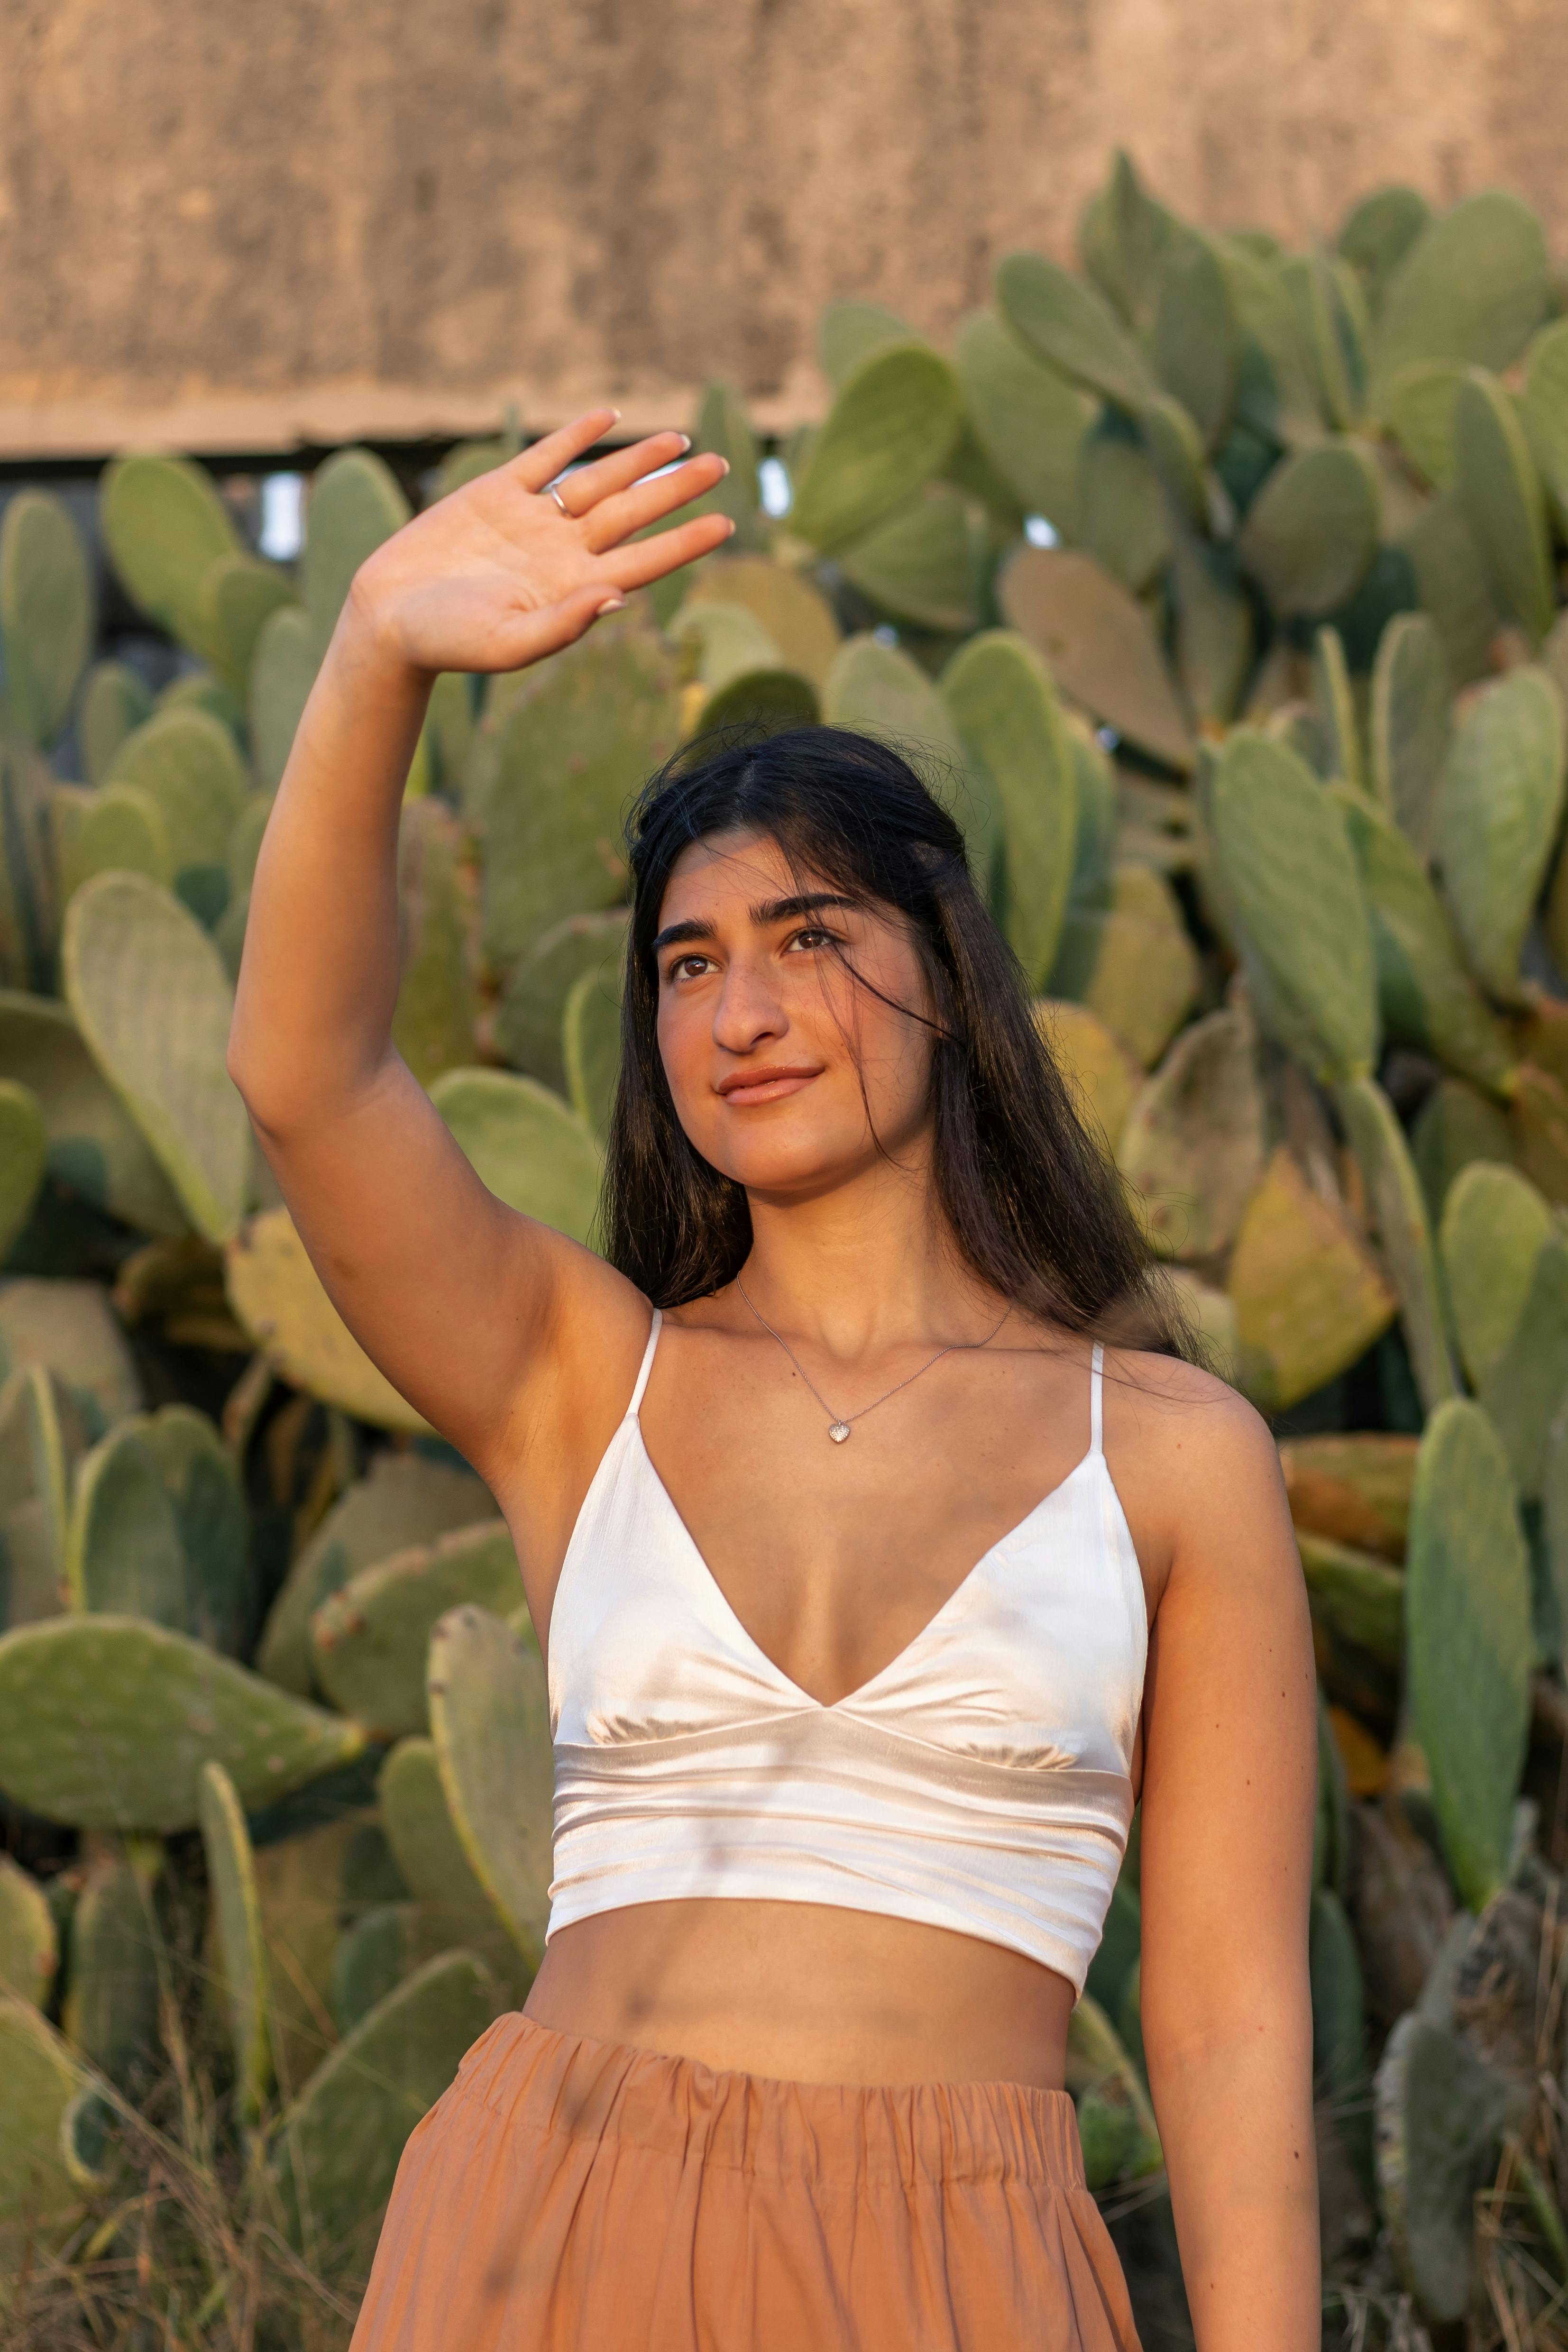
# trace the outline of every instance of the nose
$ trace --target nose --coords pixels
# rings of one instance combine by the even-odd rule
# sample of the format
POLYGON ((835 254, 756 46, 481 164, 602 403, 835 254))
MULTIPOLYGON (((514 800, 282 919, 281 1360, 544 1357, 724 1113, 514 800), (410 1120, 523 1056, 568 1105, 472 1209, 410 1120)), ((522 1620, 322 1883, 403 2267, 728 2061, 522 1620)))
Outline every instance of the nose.
POLYGON ((727 967, 713 1019, 713 1040, 723 1051, 742 1056, 784 1035, 789 1024, 766 959, 752 959, 743 954, 732 958, 727 967))

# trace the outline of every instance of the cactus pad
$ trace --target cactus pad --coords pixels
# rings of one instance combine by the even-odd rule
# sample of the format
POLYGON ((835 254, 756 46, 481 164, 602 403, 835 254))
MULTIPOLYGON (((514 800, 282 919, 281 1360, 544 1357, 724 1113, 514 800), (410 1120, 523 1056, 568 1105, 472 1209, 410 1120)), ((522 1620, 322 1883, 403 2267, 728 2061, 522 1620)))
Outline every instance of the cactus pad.
POLYGON ((448 1943, 479 1939, 496 1927, 500 1915, 486 1885, 478 1876, 454 1822, 442 1780, 434 1741, 421 1735, 402 1739, 385 1759, 378 1780, 378 1796, 385 1833, 402 1875, 416 1898, 440 1925, 448 1943))
POLYGON ((431 1087, 432 1101, 486 1186, 507 1205, 585 1243, 596 1214, 601 1166, 600 1151, 588 1129, 570 1107, 533 1080, 492 1069, 447 1070, 431 1087))
POLYGON ((290 604, 269 615, 258 634, 251 663, 248 698, 250 730, 258 771, 264 784, 274 791, 281 781, 298 726, 315 678, 319 657, 308 614, 300 608, 290 604))
POLYGON ((1458 503, 1481 554, 1500 608, 1514 616, 1537 643, 1549 632, 1556 610, 1555 584, 1543 490, 1515 404, 1501 384, 1480 370, 1472 370, 1457 390, 1453 423, 1458 503))
POLYGON ((1441 1213, 1440 1245, 1456 1338, 1470 1382, 1478 1389, 1506 1349, 1529 1298, 1537 1255, 1553 1229, 1551 1209, 1533 1186, 1514 1168, 1481 1160, 1456 1173, 1441 1213))
POLYGON ((1426 854, 1432 844, 1435 794, 1450 732, 1449 684, 1440 640, 1430 618, 1419 613, 1395 615, 1379 639, 1372 679, 1370 727, 1370 767, 1373 793, 1419 853, 1426 854))
POLYGON ((1159 389, 1139 348, 1109 304, 1092 289, 1045 257, 1030 252, 1015 252, 1002 257, 995 272, 995 298, 1005 320, 1026 349, 1072 380, 1135 415, 1159 389))
POLYGON ((144 614, 202 652, 200 586, 210 566, 222 556, 237 551, 240 543, 227 511, 205 468, 183 458, 141 453, 113 462, 105 471, 100 489, 100 522, 113 566, 132 603, 144 614))
POLYGON ((431 1635, 428 1687, 432 1734, 451 1816, 472 1869, 521 1947, 535 1964, 542 1952, 552 1868, 553 1761, 544 1666, 531 1632, 519 1632, 480 1607, 464 1606, 447 1612, 431 1635))
POLYGON ((315 2268, 329 2274, 364 2269, 408 2133, 453 2080, 462 2057, 503 2008, 501 1990, 481 1959, 458 1949, 430 1961, 374 2006, 317 2069, 303 2091, 279 2120, 272 2139, 268 2164, 282 2203, 285 2230, 315 2268))
POLYGON ((1059 688, 1131 742, 1171 766, 1184 770, 1193 763, 1192 732, 1144 609, 1090 557, 1076 550, 1027 548, 1016 553, 1001 577, 1000 598, 1006 618, 1041 654, 1059 688))
POLYGON ((0 1064, 8 1077, 26 1085, 38 1100, 46 1129, 50 1172, 75 1192, 147 1234, 172 1234, 185 1230, 185 1218, 163 1172, 89 1055, 66 1006, 51 1000, 0 989, 0 1064))
POLYGON ((241 551, 218 557, 203 576, 200 591, 201 633, 216 677, 243 707, 259 635, 274 612, 294 605, 294 593, 286 576, 274 566, 241 551))
POLYGON ((1506 1343, 1479 1383, 1479 1399, 1503 1439, 1517 1487, 1525 1502, 1538 1501, 1542 1492, 1549 1431, 1554 1415, 1568 1396, 1568 1237, 1553 1230, 1537 1253, 1523 1306, 1506 1343))
POLYGON ((1378 526, 1375 478, 1366 458, 1354 445, 1328 443, 1287 457, 1272 471, 1249 509, 1237 539, 1237 552, 1244 569, 1258 583, 1277 613, 1289 617, 1316 617, 1332 611, 1352 597, 1371 565, 1377 546, 1378 526))
POLYGON ((1472 968, 1485 987, 1502 1003, 1520 1002, 1519 953, 1558 829, 1563 791, 1564 718, 1558 696, 1543 670, 1528 667, 1514 670, 1480 692, 1458 720, 1439 779, 1436 803, 1436 845, 1447 898, 1472 968))
POLYGON ((420 1083, 427 1086, 441 1070, 472 1061, 478 1001, 473 950, 476 910, 465 871, 463 832, 454 814, 431 798, 405 803, 400 831, 398 878, 403 941, 401 977, 393 1023, 393 1042, 420 1083))
POLYGON ((0 1990, 20 1997, 41 2011, 48 2000, 58 1963, 58 1936, 47 1899, 39 1885, 8 1855, 0 1855, 0 1990))
POLYGON ((1516 1058, 1509 1037, 1477 990, 1462 961, 1444 908, 1427 877, 1423 862, 1404 834, 1359 796, 1346 793, 1342 803, 1368 904, 1377 970, 1379 1005, 1384 1029, 1390 1040, 1434 1055, 1458 1075, 1496 1094, 1506 1093, 1516 1058))
POLYGON ((1521 199, 1491 190, 1467 199, 1427 226, 1410 247, 1388 283, 1374 344, 1374 373, 1384 383, 1404 364, 1439 358, 1501 372, 1519 356, 1545 313, 1549 293, 1548 257, 1540 222, 1521 199))
POLYGON ((949 634, 965 634, 976 625, 976 603, 982 552, 976 538, 975 509, 950 481, 932 481, 839 551, 837 563, 844 577, 876 606, 922 629, 949 634))
POLYGON ((1044 1040, 1083 1120, 1100 1136, 1108 1154, 1114 1155, 1142 1081, 1142 1073, 1132 1055, 1096 1014, 1079 1003, 1044 998, 1036 1004, 1035 1016, 1044 1040))
POLYGON ((573 984, 563 1016, 562 1052, 571 1105, 602 1146, 606 1144, 621 1066, 621 986, 619 968, 586 971, 573 984))
POLYGON ((0 1388, 0 1629, 56 1614, 62 1608, 69 1486, 73 1467, 84 1446, 80 1411, 63 1382, 37 1363, 17 1369, 0 1388))
POLYGON ((1213 781, 1209 812, 1217 865, 1250 950, 1289 1020, 1310 1037, 1322 1072, 1349 1076, 1369 1069, 1378 1036, 1375 979, 1370 925, 1353 856, 1339 810, 1305 767, 1287 749, 1253 730, 1237 730, 1226 743, 1213 781))
POLYGON ((66 988, 77 1023, 93 1054, 166 1171, 198 1229, 218 1241, 235 1233, 243 1212, 251 1154, 249 1122, 225 1066, 233 993, 217 951, 194 919, 165 891, 141 876, 105 873, 85 886, 68 908, 63 953, 66 988))
POLYGON ((1264 1108, 1255 1068, 1255 1048, 1251 1024, 1240 1012, 1222 1009, 1185 1030, 1131 1107, 1117 1149, 1117 1164, 1143 1198, 1145 1222, 1163 1255, 1203 1259, 1229 1245, 1264 1166, 1264 1108))
POLYGON ((840 632, 831 606, 808 579, 781 564, 755 555, 720 555, 705 562, 680 607, 683 615, 710 600, 739 604, 749 611, 765 633, 787 668, 821 688, 840 643, 840 632))
POLYGON ((1003 899, 1005 933, 1034 986, 1042 986, 1054 961, 1072 873, 1078 819, 1078 784, 1072 748, 1049 674, 1029 644, 1011 632, 991 631, 972 639, 947 666, 940 684, 972 770, 988 779, 990 800, 1000 814, 1003 845, 1003 899))
POLYGON ((246 798, 247 778, 231 734, 209 711, 181 705, 157 713, 121 744, 106 781, 144 790, 157 805, 165 827, 176 892, 209 920, 221 911, 227 896, 226 852, 229 835, 246 798))
POLYGON ((1335 1097, 1359 1169, 1381 1249, 1397 1295, 1413 1370, 1424 1406, 1429 1411, 1457 1391, 1437 1286, 1436 1257, 1423 1193, 1395 1110, 1374 1079, 1362 1076, 1341 1084, 1335 1097))
POLYGON ((1413 1493, 1406 1569, 1406 1684, 1413 1729, 1429 1760, 1433 1801, 1450 1866, 1463 1902, 1478 1912, 1507 1875, 1516 1790, 1528 1733, 1532 1644, 1530 1566, 1504 1447, 1481 1407, 1456 1398, 1436 1408, 1424 1434, 1413 1493))
POLYGON ((1560 522, 1568 521, 1568 325, 1559 320, 1538 335, 1529 352, 1521 413, 1527 440, 1560 522))
POLYGON ((493 1515, 495 1507, 484 1484, 470 1473, 409 1454, 383 1451, 373 1457, 368 1475, 348 1487, 295 1559, 267 1621, 258 1652, 258 1669, 279 1686, 307 1697, 311 1690, 310 1616, 359 1571, 414 1545, 428 1545, 456 1529, 470 1527, 493 1515))
POLYGON ((108 660, 94 665, 88 676, 78 711, 77 730, 87 782, 95 786, 102 784, 121 743, 153 714, 153 695, 138 673, 122 661, 108 660))
POLYGON ((94 1282, 28 1277, 0 1278, 0 1342, 13 1366, 44 1365, 71 1391, 85 1420, 93 1425, 94 1433, 137 1409, 141 1402, 140 1379, 103 1286, 94 1282))
POLYGON ((487 954, 505 968, 548 927, 571 913, 595 911, 616 903, 626 890, 623 826, 624 810, 644 776, 673 751, 679 731, 679 709, 671 652, 645 627, 626 621, 596 630, 587 640, 531 671, 490 739, 493 775, 481 815, 488 832, 482 920, 487 954))
POLYGON ((84 883, 98 873, 119 869, 139 873, 167 887, 174 879, 174 856, 163 811, 152 794, 138 785, 110 784, 96 792, 80 812, 62 862, 62 898, 68 900, 84 883))
POLYGON ((1347 1215, 1310 1185, 1287 1148, 1276 1149, 1245 1213, 1231 1260, 1226 1286, 1237 1311, 1240 1384, 1262 1411, 1279 1412, 1321 1386, 1356 1360, 1387 1326, 1397 1308, 1395 1296, 1366 1253, 1347 1215))
POLYGON ((58 498, 35 489, 22 489, 9 500, 0 525, 0 639, 4 642, 6 697, 12 721, 40 747, 51 744, 63 728, 91 649, 94 626, 92 583, 85 547, 67 509, 58 498))
POLYGON ((47 1150, 47 1138, 39 1101, 28 1087, 8 1077, 0 1078, 0 1264, 9 1255, 12 1245, 26 1222, 44 1176, 47 1150))
POLYGON ((361 448, 337 451, 312 478, 307 512, 306 539, 300 568, 301 590, 318 658, 324 652, 359 565, 410 519, 410 506, 385 463, 361 448))
POLYGON ((10 2274, 19 2269, 24 2249, 40 2234, 56 2239, 79 2217, 83 2193, 67 2161, 62 2144, 62 2125, 68 2109, 88 2078, 82 2062, 30 2002, 0 1989, 0 2079, 4 2079, 5 2127, 0 2134, 0 2265, 10 2274))
POLYGON ((185 1558, 173 1504, 157 1463, 141 1436, 142 1423, 134 1417, 121 1423, 87 1455, 78 1475, 66 1558, 66 1578, 75 1610, 137 1616, 181 1633, 195 1634, 185 1558))
POLYGON ((624 950, 626 919, 623 910, 614 910, 602 915, 574 915, 542 934, 513 967, 495 1013, 495 1045, 513 1066, 561 1093, 566 1090, 562 1027, 566 1001, 578 980, 587 972, 598 973, 619 965, 624 950))
POLYGON ((282 1378, 375 1425, 420 1432, 428 1426, 365 1355, 332 1306, 285 1208, 253 1216, 240 1230, 226 1250, 226 1290, 232 1311, 282 1378))
POLYGON ((953 360, 963 391, 968 419, 985 454, 999 469, 1025 508, 1063 526, 1070 516, 1080 447, 1094 413, 1093 403, 1055 370, 1041 363, 1024 349, 994 311, 973 315, 958 331, 953 360))
POLYGON ((252 2126, 259 2120, 272 2077, 271 2045, 267 2000, 267 1951, 249 1834, 235 1785, 219 1762, 208 1760, 198 1774, 199 1817, 216 1934, 222 1957, 223 1983, 235 2063, 237 2109, 242 2122, 252 2126))
POLYGON ((426 1667, 431 1629, 447 1608, 472 1601, 503 1615, 522 1604, 522 1591, 513 1544, 503 1522, 498 1521, 444 1536, 433 1546, 407 1549, 361 1571, 321 1603, 310 1623, 317 1678, 331 1703, 363 1724, 378 1738, 392 1739, 426 1728, 426 1667))
POLYGON ((1153 867, 1130 860, 1118 865, 1111 881, 1111 906, 1100 912, 1086 912, 1069 905, 1051 978, 1052 987, 1081 998, 1146 1068, 1155 1063, 1196 998, 1200 976, 1196 956, 1171 887, 1153 867))
POLYGON ((360 1727, 306 1705, 182 1634, 136 1618, 92 1615, 56 1618, 13 1630, 0 1638, 0 1790, 44 1816, 76 1827, 167 1831, 192 1827, 197 1819, 197 1773, 208 1757, 224 1763, 248 1806, 279 1796, 361 1753, 365 1738, 360 1727))
POLYGON ((157 1913, 155 1888, 163 1856, 154 1843, 150 1852, 102 1849, 91 1860, 71 1918, 68 1971, 61 2020, 67 2035, 99 2073, 121 2090, 134 2096, 147 2089, 158 2053, 163 1934, 157 1913))
POLYGON ((962 390, 951 364, 928 346, 912 341, 874 351, 846 378, 816 437, 796 488, 790 520, 794 531, 824 552, 837 551, 872 528, 945 465, 958 436, 962 412, 962 390))

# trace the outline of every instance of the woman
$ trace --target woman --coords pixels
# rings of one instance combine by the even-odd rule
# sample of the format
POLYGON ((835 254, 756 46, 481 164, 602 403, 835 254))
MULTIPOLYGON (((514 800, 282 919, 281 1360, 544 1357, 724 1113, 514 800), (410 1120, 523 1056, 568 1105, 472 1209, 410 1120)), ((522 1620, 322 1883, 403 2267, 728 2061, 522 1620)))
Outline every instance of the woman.
POLYGON ((720 545, 730 526, 706 515, 634 543, 725 470, 670 434, 575 467, 616 418, 596 411, 421 515, 361 569, 304 717, 256 872, 230 1064, 313 1259, 348 1324, 396 1385, 480 1470, 508 1517, 549 1676, 558 1767, 552 1933, 524 2011, 498 2020, 407 2145, 355 2340, 359 2352, 784 2347, 1128 2352, 1136 2341, 1123 2282, 1082 2176, 1063 2064, 1068 2025, 1142 1794, 1142 2030, 1200 2352, 1306 2352, 1320 2342, 1305 1921, 1315 1783, 1313 1675, 1303 1592, 1272 1443, 1247 1405, 1175 1351, 1134 1225, 1038 1045, 1019 976, 970 885, 956 826, 890 751, 825 730, 674 771, 638 808, 621 1094, 611 1147, 605 1262, 489 1195, 390 1044, 398 962, 395 856, 402 787, 436 673, 516 669, 569 644, 637 587, 720 545))

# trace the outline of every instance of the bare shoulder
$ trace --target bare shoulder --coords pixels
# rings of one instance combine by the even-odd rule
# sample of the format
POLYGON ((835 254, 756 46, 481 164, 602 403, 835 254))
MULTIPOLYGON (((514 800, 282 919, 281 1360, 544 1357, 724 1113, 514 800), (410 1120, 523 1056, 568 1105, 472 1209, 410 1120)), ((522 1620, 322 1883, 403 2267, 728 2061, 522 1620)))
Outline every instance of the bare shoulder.
POLYGON ((1194 1559, 1217 1565, 1233 1552, 1258 1562, 1267 1556, 1296 1566, 1289 1514, 1276 1443, 1261 1415, 1234 1389, 1212 1373, 1182 1360, 1137 1349, 1108 1349, 1105 1357, 1104 1444, 1108 1465, 1121 1496, 1147 1581, 1161 1590, 1174 1566, 1194 1559))

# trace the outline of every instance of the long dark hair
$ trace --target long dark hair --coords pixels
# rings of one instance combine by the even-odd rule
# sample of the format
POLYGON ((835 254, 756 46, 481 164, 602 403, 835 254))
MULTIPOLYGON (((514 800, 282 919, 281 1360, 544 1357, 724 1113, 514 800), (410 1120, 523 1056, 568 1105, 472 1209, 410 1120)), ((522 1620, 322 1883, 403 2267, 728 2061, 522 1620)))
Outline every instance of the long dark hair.
POLYGON ((1026 977, 976 892, 958 825, 897 750, 877 740, 823 725, 686 750, 648 782, 634 804, 626 833, 635 888, 623 988, 621 1076, 609 1131, 603 1223, 607 1258, 661 1307, 711 1294, 737 1275, 752 1244, 751 1216, 744 1189, 701 1157, 679 1126, 657 1038, 658 978, 652 948, 671 870, 686 847, 718 834, 744 827, 775 841, 793 870, 815 884, 903 914, 924 968, 932 1008, 933 1182, 958 1255, 982 1280, 1027 1311, 1071 1330, 1095 1329, 1130 1343, 1189 1356, 1194 1348, 1173 1295, 1159 1275, 1117 1174, 1085 1128, 1034 1020, 1026 977))

